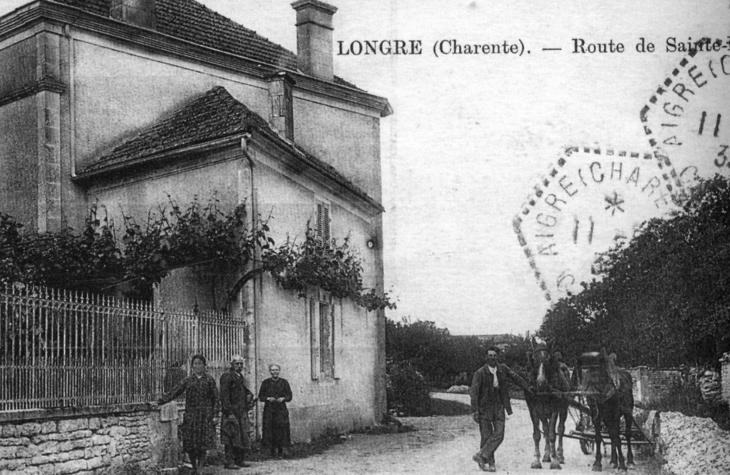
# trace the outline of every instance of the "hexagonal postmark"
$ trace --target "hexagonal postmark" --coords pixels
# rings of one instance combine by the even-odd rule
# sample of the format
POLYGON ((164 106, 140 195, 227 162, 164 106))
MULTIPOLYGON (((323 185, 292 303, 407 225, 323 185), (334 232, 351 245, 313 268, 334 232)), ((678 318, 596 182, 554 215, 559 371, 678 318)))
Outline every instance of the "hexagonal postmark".
POLYGON ((563 150, 544 176, 536 183, 513 221, 513 227, 525 255, 546 298, 551 302, 582 290, 581 283, 595 278, 599 271, 596 267, 596 258, 622 240, 629 239, 644 221, 665 215, 676 208, 663 176, 652 154, 620 151, 598 147, 580 147, 570 146, 563 150))
POLYGON ((680 188, 695 176, 709 178, 715 174, 730 175, 730 56, 725 48, 718 51, 700 51, 693 49, 675 65, 641 109, 640 116, 650 146, 670 190, 680 188))

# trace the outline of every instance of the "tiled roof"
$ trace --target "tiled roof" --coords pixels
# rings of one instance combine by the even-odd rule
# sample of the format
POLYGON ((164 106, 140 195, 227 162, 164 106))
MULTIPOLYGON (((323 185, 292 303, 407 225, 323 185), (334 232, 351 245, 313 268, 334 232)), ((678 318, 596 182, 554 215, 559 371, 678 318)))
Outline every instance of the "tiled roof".
POLYGON ((109 12, 111 3, 111 0, 52 0, 58 3, 66 4, 92 13, 104 16, 109 16, 109 12))
MULTIPOLYGON (((297 71, 297 58, 295 54, 249 29, 210 9, 194 0, 156 0, 156 29, 161 33, 182 39, 193 43, 227 52, 279 68, 297 71)), ((51 0, 58 3, 65 4, 98 15, 109 17, 111 0, 51 0)), ((336 76, 334 82, 340 85, 357 89, 354 85, 336 76)))
POLYGON ((297 70, 297 59, 295 54, 227 18, 209 9, 203 5, 193 0, 156 0, 157 30, 162 33, 183 39, 191 42, 225 51, 279 67, 293 70, 297 70))
POLYGON ((85 173, 129 162, 134 162, 139 158, 196 144, 248 131, 250 127, 268 128, 266 121, 236 100, 222 87, 216 87, 174 113, 169 117, 143 130, 140 134, 117 147, 84 170, 85 173))
POLYGON ((146 128, 138 135, 120 145, 80 172, 78 177, 82 179, 111 169, 116 170, 136 165, 146 161, 150 156, 234 135, 240 133, 259 132, 285 149, 294 157, 344 186, 371 205, 382 210, 382 206, 330 165, 307 153, 280 137, 263 118, 232 97, 225 88, 219 86, 212 89, 166 118, 146 128))

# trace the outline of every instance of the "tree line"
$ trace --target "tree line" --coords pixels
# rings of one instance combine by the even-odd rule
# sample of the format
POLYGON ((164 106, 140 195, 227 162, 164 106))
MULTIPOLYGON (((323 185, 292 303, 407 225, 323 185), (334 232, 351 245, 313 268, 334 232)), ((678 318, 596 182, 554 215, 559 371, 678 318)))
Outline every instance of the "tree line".
POLYGON ((719 358, 730 349, 730 186, 727 178, 717 175, 713 179, 701 180, 682 195, 674 196, 679 209, 667 218, 650 220, 644 223, 632 239, 618 244, 597 259, 598 278, 584 284, 581 292, 561 299, 547 312, 538 334, 562 349, 569 362, 582 352, 606 347, 608 351, 617 353, 621 366, 646 365, 656 367, 666 367, 683 365, 717 366, 719 358))
MULTIPOLYGON (((486 349, 495 344, 494 339, 482 339, 476 336, 451 335, 447 328, 440 328, 432 321, 411 321, 404 319, 399 322, 386 319, 386 356, 389 363, 394 364, 406 362, 421 374, 427 382, 434 386, 447 388, 455 384, 470 385, 472 373, 485 364, 486 349)), ((502 360, 511 367, 523 368, 529 343, 525 338, 518 336, 507 336, 508 343, 502 353, 502 360)))
MULTIPOLYGON (((389 410, 399 415, 420 416, 431 415, 430 391, 435 388, 446 389, 453 385, 470 385, 473 374, 476 370, 485 364, 486 349, 496 343, 494 339, 471 336, 451 335, 448 329, 437 327, 433 321, 412 321, 407 317, 398 322, 386 319, 387 398, 389 410)), ((519 336, 508 335, 499 339, 501 343, 507 340, 502 356, 504 362, 519 371, 524 368, 529 341, 519 336)))

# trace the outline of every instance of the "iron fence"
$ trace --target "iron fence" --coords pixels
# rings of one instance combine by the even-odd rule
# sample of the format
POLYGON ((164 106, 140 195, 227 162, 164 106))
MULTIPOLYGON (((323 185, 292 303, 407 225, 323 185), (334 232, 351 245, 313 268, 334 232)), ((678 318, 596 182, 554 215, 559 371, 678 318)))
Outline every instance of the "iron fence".
POLYGON ((153 401, 162 393, 168 391, 187 374, 190 357, 198 352, 208 359, 208 371, 216 378, 228 367, 231 354, 242 352, 246 329, 244 318, 223 312, 205 312, 155 309, 150 302, 125 300, 96 294, 39 287, 12 285, 0 289, 0 412, 37 409, 112 405, 153 401))

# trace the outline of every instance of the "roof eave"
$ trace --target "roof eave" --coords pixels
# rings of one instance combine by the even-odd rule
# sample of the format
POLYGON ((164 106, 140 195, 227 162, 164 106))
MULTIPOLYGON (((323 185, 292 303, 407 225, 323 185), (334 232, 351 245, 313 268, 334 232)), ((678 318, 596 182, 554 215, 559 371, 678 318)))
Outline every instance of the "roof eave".
MULTIPOLYGON (((232 135, 191 145, 142 156, 131 160, 82 172, 71 179, 82 187, 88 187, 93 185, 95 181, 117 176, 139 173, 155 165, 160 166, 182 156, 198 155, 227 147, 240 145, 241 140, 250 136, 254 136, 261 142, 265 142, 269 147, 273 146, 290 159, 285 163, 295 169, 297 173, 303 173, 316 181, 324 182, 325 186, 335 185, 334 194, 346 195, 350 201, 358 204, 366 211, 371 214, 377 214, 385 211, 384 207, 377 201, 352 184, 322 167, 317 167, 307 159, 305 154, 286 142, 272 131, 263 131, 257 128, 252 128, 250 133, 245 131, 238 132, 232 135)), ((281 153, 276 156, 282 158, 281 153)))
POLYGON ((168 150, 139 157, 132 160, 128 160, 123 162, 101 167, 88 171, 84 171, 72 177, 72 181, 86 187, 91 184, 96 180, 114 175, 123 175, 149 166, 163 164, 181 156, 204 153, 239 144, 242 138, 246 136, 247 132, 241 131, 228 136, 168 150))

